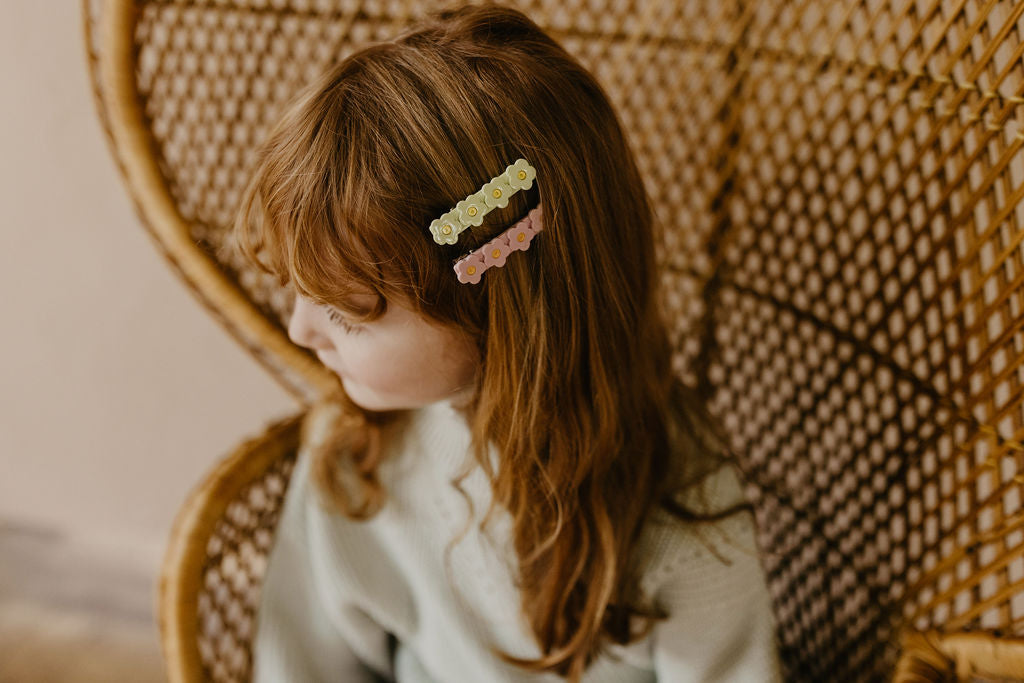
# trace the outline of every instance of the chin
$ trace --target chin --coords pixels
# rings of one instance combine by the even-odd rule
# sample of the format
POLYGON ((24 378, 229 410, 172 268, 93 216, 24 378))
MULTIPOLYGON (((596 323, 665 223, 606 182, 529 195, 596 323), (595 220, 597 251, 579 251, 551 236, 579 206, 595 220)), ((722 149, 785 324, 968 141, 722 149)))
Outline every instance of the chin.
POLYGON ((365 410, 376 412, 381 412, 393 410, 407 409, 409 406, 399 399, 383 396, 358 384, 353 384, 342 376, 342 384, 351 401, 365 410))

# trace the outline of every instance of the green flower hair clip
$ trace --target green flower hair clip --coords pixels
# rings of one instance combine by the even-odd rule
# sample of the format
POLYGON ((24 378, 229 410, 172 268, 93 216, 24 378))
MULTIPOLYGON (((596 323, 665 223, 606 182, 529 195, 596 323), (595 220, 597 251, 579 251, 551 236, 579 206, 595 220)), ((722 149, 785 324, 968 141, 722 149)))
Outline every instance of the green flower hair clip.
POLYGON ((439 244, 456 244, 459 234, 470 227, 481 225, 485 215, 495 208, 503 208, 507 206, 510 197, 520 190, 531 188, 536 175, 536 169, 523 158, 519 158, 502 173, 483 185, 479 191, 467 197, 446 213, 431 222, 429 229, 435 242, 439 244))

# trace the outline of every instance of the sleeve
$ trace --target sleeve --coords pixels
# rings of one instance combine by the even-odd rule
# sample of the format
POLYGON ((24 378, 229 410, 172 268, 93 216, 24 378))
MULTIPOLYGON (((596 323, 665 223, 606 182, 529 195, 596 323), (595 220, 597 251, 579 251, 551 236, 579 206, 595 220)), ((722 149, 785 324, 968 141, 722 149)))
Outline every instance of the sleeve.
MULTIPOLYGON (((669 683, 761 682, 782 680, 771 600, 756 541, 756 526, 752 513, 744 509, 720 521, 698 525, 706 531, 697 536, 693 530, 685 532, 685 541, 677 544, 679 551, 658 571, 656 599, 670 617, 656 624, 653 631, 653 658, 657 681, 669 683)), ((730 466, 711 477, 715 498, 721 502, 743 500, 737 472, 730 466)))
MULTIPOLYGON (((340 631, 317 587, 313 571, 308 518, 311 492, 307 484, 308 468, 302 449, 299 454, 286 495, 263 579, 253 644, 253 683, 313 683, 343 681, 374 683, 383 679, 359 659, 340 631)), ((386 641, 389 634, 369 620, 360 627, 380 630, 366 636, 386 641)))

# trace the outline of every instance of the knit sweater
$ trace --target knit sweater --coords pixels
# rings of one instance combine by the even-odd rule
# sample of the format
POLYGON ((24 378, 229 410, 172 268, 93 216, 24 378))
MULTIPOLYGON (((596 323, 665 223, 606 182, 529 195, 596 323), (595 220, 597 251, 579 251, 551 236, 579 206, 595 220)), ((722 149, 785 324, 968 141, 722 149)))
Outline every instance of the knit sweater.
MULTIPOLYGON (((267 564, 258 611, 253 653, 254 683, 373 682, 380 676, 402 683, 485 683, 565 680, 553 673, 540 674, 506 663, 489 651, 491 643, 514 656, 536 658, 542 655, 520 606, 509 514, 501 507, 483 531, 478 527, 492 495, 486 475, 479 466, 461 484, 473 501, 474 523, 450 552, 450 581, 445 566, 445 547, 465 526, 470 510, 451 482, 469 456, 470 432, 464 419, 448 400, 412 410, 400 430, 385 433, 386 455, 378 470, 389 500, 369 521, 353 521, 326 507, 310 477, 310 446, 323 438, 327 421, 337 408, 328 403, 313 407, 303 423, 303 438, 267 564)), ((613 645, 584 671, 583 683, 781 681, 771 601, 757 550, 753 517, 746 509, 712 524, 701 540, 667 512, 653 515, 640 536, 641 589, 670 615, 642 639, 625 646, 613 645)), ((704 480, 712 509, 742 500, 741 482, 733 466, 724 466, 704 480)), ((692 508, 702 509, 696 499, 682 499, 692 508)))

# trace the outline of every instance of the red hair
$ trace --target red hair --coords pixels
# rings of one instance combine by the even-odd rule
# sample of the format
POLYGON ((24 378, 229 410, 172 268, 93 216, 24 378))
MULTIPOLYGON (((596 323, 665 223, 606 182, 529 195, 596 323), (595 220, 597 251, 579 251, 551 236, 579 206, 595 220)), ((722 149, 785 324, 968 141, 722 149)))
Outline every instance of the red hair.
MULTIPOLYGON (((239 243, 251 259, 308 297, 374 319, 396 300, 429 318, 466 332, 476 341, 483 361, 467 416, 475 459, 493 481, 493 505, 505 506, 512 518, 523 608, 544 655, 536 661, 496 654, 531 671, 554 671, 575 681, 607 641, 625 644, 643 636, 663 613, 637 593, 634 548, 643 524, 657 506, 691 522, 721 518, 739 507, 713 515, 700 515, 675 503, 675 494, 701 478, 728 455, 721 431, 695 392, 671 372, 671 344, 661 312, 655 256, 656 226, 642 180, 617 115, 596 79, 523 13, 497 5, 473 5, 434 13, 396 39, 364 48, 341 61, 304 91, 263 142, 234 227, 239 243), (538 170, 532 189, 518 192, 452 245, 437 245, 426 226, 521 156, 538 170), (546 225, 528 251, 487 272, 478 285, 459 284, 451 263, 522 217, 541 201, 546 225), (378 305, 372 311, 352 311, 345 300, 355 283, 378 294, 378 305), (501 453, 497 472, 489 466, 488 443, 501 453), (633 618, 647 623, 634 631, 633 618)), ((382 453, 382 430, 401 415, 366 412, 341 395, 333 397, 343 408, 331 438, 314 457, 313 476, 340 513, 355 519, 370 518, 387 502, 376 472, 382 453)))

